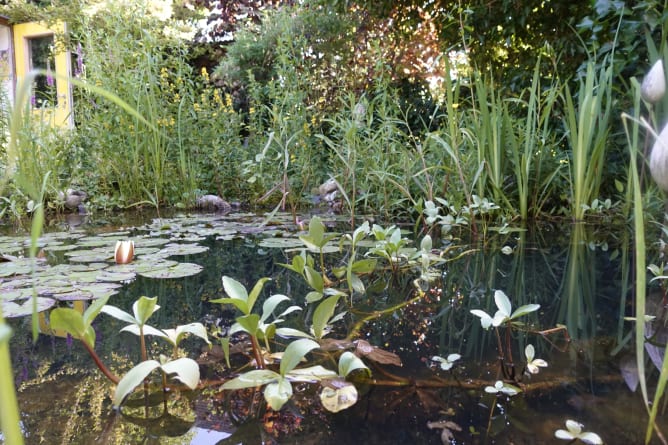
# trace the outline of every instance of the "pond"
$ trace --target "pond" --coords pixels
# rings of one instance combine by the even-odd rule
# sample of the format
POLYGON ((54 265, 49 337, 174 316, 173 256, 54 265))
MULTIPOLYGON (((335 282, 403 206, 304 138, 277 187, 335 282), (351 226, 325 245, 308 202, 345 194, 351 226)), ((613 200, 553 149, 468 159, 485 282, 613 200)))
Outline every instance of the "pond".
MULTIPOLYGON (((631 391, 637 381, 631 338, 632 323, 623 320, 633 311, 629 283, 629 236, 624 231, 600 233, 599 228, 580 225, 546 225, 537 230, 494 232, 484 244, 454 239, 410 242, 410 230, 403 230, 400 238, 388 228, 360 236, 356 252, 336 235, 324 250, 308 252, 314 270, 326 264, 327 279, 318 293, 318 279, 296 271, 312 234, 295 226, 290 215, 274 215, 266 226, 264 215, 241 214, 169 216, 130 225, 54 222, 40 242, 43 259, 39 265, 53 277, 35 282, 46 306, 77 307, 82 301, 110 294, 108 303, 132 314, 133 303, 141 296, 156 297, 159 307, 148 324, 163 329, 198 322, 207 327, 213 350, 198 335, 187 336, 180 346, 183 354, 199 362, 200 380, 196 390, 181 390, 172 384, 165 396, 154 373, 146 391, 135 390, 118 411, 113 406, 114 387, 98 370, 81 343, 68 336, 41 334, 33 345, 29 316, 9 319, 14 332, 11 348, 26 443, 71 443, 251 444, 268 443, 332 444, 351 443, 386 444, 569 443, 555 438, 555 432, 574 419, 609 444, 643 443, 647 416, 639 390, 631 391), (347 375, 355 384, 352 390, 338 379, 291 381, 292 395, 279 412, 266 408, 263 388, 222 389, 223 383, 251 370, 254 357, 245 334, 229 335, 230 327, 241 314, 235 306, 210 302, 226 296, 222 276, 236 280, 250 291, 261 277, 270 277, 256 305, 279 293, 291 299, 273 313, 295 306, 278 326, 307 332, 323 314, 314 308, 339 290, 343 292, 320 340, 321 349, 308 350, 305 361, 295 360, 296 369, 317 364, 336 372, 342 350, 359 368, 347 375), (129 265, 113 265, 113 244, 122 238, 135 240, 135 261, 129 265), (335 413, 326 408, 323 387, 356 403, 335 413), (484 330, 485 314, 492 318, 498 310, 507 314, 504 320, 484 330), (220 338, 229 338, 231 355, 226 358, 220 338), (393 242, 401 261, 385 255, 393 242), (349 285, 358 290, 350 299, 349 285)), ((142 359, 137 335, 120 331, 126 324, 103 312, 94 320, 95 351, 116 375, 122 376, 142 359)), ((19 278, 30 271, 18 260, 0 264, 3 307, 25 299, 19 278)), ((4 254, 19 255, 25 250, 25 237, 7 236, 0 240, 4 254)), ((160 338, 146 336, 150 358, 171 354, 171 347, 160 338)), ((322 215, 328 233, 346 233, 350 226, 343 219, 322 215)), ((277 335, 270 347, 279 352, 296 339, 277 335)), ((280 357, 266 355, 267 368, 278 372, 280 357)), ((42 320, 42 331, 48 331, 49 308, 42 320)), ((656 292, 649 297, 658 306, 662 299, 656 292)), ((15 305, 12 310, 30 312, 15 305)))

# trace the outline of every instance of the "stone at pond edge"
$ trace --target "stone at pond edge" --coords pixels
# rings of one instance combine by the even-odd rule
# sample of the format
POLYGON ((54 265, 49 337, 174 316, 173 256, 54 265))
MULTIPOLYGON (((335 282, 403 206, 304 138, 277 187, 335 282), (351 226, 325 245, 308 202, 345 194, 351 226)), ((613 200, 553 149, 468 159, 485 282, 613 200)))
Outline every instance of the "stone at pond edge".
POLYGON ((196 207, 200 209, 213 211, 224 212, 229 212, 231 209, 231 205, 227 202, 218 196, 214 195, 204 195, 197 198, 196 203, 196 207))

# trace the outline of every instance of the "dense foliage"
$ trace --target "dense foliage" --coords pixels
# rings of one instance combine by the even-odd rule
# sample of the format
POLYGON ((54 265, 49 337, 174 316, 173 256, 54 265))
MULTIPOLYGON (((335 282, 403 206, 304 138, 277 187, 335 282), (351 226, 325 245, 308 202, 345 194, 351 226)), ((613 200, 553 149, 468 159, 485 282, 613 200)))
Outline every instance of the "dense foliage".
MULTIPOLYGON (((89 210, 141 205, 192 206, 197 196, 214 194, 251 205, 305 207, 318 200, 316 188, 331 177, 338 184, 338 205, 348 212, 371 212, 388 217, 423 215, 425 202, 440 202, 439 214, 470 225, 480 218, 498 221, 564 215, 579 219, 594 214, 624 214, 626 146, 619 115, 631 106, 629 77, 641 75, 664 51, 661 6, 656 0, 634 4, 619 1, 571 2, 451 2, 305 2, 184 0, 175 2, 124 2, 94 3, 83 0, 38 6, 16 3, 1 9, 13 20, 68 21, 69 33, 58 40, 72 52, 74 77, 117 95, 145 118, 144 122, 83 88, 75 88, 75 131, 66 134, 43 128, 24 158, 35 179, 48 175, 46 198, 57 209, 59 192, 71 186, 89 193, 89 210), (600 148, 590 153, 573 135, 585 133, 600 148), (581 116, 592 111, 606 118, 584 129, 581 116), (590 93, 596 109, 584 109, 592 103, 580 99, 590 93), (577 163, 589 168, 587 174, 575 173, 577 163)), ((17 183, 12 194, 4 198, 4 211, 20 218, 24 213, 28 193, 17 183)))

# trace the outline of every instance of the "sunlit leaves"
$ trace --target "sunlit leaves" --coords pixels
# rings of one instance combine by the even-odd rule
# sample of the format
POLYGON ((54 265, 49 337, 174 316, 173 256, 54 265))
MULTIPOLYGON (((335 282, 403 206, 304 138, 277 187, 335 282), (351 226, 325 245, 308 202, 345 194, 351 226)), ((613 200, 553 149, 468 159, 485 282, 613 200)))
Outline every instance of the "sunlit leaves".
POLYGON ((525 349, 525 355, 527 362, 527 371, 532 374, 536 374, 539 373, 539 367, 548 367, 548 363, 542 359, 535 358, 535 350, 533 344, 528 344, 525 349))
POLYGON ((582 432, 583 425, 576 421, 568 419, 566 423, 567 430, 560 429, 555 432, 555 437, 559 439, 574 441, 579 440, 588 444, 595 445, 603 444, 602 439, 596 433, 590 432, 582 432))
POLYGON ((124 399, 139 385, 147 378, 150 373, 156 369, 161 368, 164 373, 168 375, 175 374, 175 377, 191 389, 195 389, 199 381, 199 366, 194 360, 187 358, 182 358, 162 364, 155 360, 148 360, 140 363, 129 371, 124 376, 119 382, 116 388, 113 399, 113 403, 115 407, 120 407, 124 399))
POLYGON ((513 312, 511 313, 512 307, 509 299, 504 292, 500 290, 496 290, 494 296, 495 303, 498 309, 493 318, 483 310, 475 309, 469 311, 474 315, 478 316, 481 320, 481 324, 484 329, 488 329, 492 326, 497 327, 507 322, 512 321, 527 314, 535 311, 539 309, 541 305, 533 304, 523 305, 513 312))
POLYGON ((105 297, 94 301, 83 314, 71 308, 57 308, 52 311, 50 315, 50 322, 52 330, 62 330, 70 334, 73 338, 78 339, 86 343, 89 347, 94 348, 96 335, 94 330, 91 325, 93 321, 103 308, 109 297, 105 297))
POLYGON ((440 356, 432 356, 431 360, 439 363, 442 370, 450 370, 454 366, 454 362, 461 358, 460 354, 453 353, 448 355, 446 359, 440 356))
POLYGON ((521 389, 513 385, 504 382, 500 380, 495 382, 494 386, 486 386, 484 390, 488 393, 495 394, 500 394, 498 393, 504 394, 509 396, 513 396, 523 391, 521 389))

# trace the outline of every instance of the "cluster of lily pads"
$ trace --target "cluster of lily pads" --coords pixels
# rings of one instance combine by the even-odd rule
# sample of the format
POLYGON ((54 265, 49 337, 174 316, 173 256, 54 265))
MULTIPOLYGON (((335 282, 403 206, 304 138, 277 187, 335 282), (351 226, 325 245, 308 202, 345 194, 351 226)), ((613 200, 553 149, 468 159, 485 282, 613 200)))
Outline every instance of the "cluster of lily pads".
POLYGON ((37 312, 45 311, 63 302, 82 300, 92 300, 116 294, 123 285, 132 281, 138 276, 156 279, 181 278, 197 274, 203 269, 201 265, 189 262, 178 261, 173 258, 199 254, 207 251, 208 247, 199 243, 210 237, 227 240, 252 227, 257 227, 257 223, 245 225, 216 216, 196 216, 154 220, 151 224, 108 233, 89 234, 81 230, 46 233, 37 241, 41 252, 34 260, 25 255, 31 240, 26 236, 0 236, 0 303, 3 315, 8 318, 28 315, 33 312, 32 296, 36 295, 37 312), (135 242, 134 260, 128 264, 117 264, 114 258, 114 249, 116 242, 131 239, 135 242))

